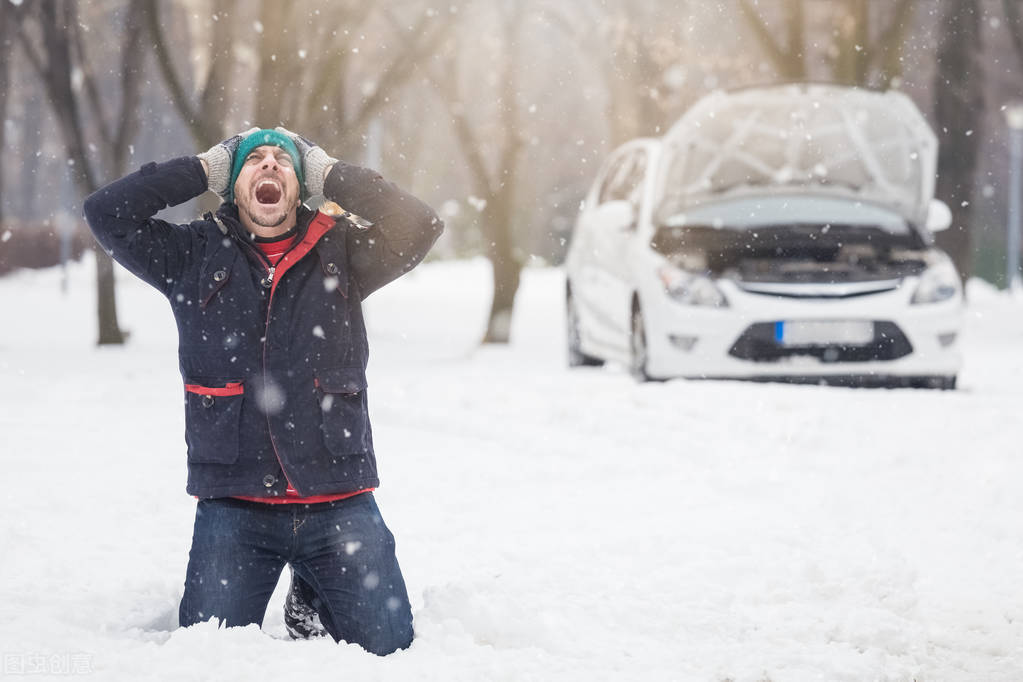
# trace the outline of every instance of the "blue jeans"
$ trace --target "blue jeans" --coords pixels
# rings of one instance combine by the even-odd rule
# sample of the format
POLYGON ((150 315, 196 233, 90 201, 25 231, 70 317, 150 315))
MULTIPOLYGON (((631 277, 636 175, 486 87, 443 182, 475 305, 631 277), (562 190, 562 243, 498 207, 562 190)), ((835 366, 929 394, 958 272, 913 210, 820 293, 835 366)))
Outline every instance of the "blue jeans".
POLYGON ((372 493, 364 493, 341 501, 315 504, 266 504, 225 498, 205 499, 198 501, 184 592, 178 613, 181 627, 217 617, 226 627, 260 623, 284 565, 288 564, 315 591, 321 623, 335 640, 355 643, 380 656, 410 646, 413 636, 411 610, 404 581, 396 559, 394 538, 380 515, 372 493))

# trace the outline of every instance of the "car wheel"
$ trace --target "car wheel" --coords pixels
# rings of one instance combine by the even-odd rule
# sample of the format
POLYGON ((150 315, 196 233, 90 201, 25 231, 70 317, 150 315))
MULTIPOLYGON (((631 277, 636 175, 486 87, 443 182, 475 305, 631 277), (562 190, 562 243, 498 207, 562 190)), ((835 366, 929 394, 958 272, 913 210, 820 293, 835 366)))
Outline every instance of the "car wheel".
POLYGON ((938 375, 936 376, 928 376, 916 377, 909 379, 908 384, 903 384, 915 388, 922 389, 945 390, 955 390, 957 383, 957 378, 955 375, 951 376, 944 376, 938 375))
POLYGON ((581 341, 578 315, 572 294, 569 292, 566 299, 566 328, 568 359, 569 367, 576 367, 585 366, 598 367, 604 364, 603 360, 581 352, 581 341))
POLYGON ((647 370, 648 351, 643 314, 638 304, 633 307, 631 322, 630 347, 630 372, 636 380, 642 382, 650 380, 647 370))

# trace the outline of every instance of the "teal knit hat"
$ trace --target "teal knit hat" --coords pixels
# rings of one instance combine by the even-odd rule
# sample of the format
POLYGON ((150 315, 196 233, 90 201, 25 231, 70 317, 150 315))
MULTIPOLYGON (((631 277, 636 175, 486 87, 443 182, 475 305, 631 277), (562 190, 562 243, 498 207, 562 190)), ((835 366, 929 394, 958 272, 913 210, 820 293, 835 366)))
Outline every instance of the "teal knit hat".
POLYGON ((242 140, 234 154, 233 163, 228 188, 228 201, 234 201, 234 186, 246 158, 253 150, 260 146, 271 145, 279 147, 287 152, 292 159, 299 186, 300 195, 304 190, 304 181, 301 156, 295 143, 286 135, 278 131, 270 129, 262 129, 250 134, 242 140))

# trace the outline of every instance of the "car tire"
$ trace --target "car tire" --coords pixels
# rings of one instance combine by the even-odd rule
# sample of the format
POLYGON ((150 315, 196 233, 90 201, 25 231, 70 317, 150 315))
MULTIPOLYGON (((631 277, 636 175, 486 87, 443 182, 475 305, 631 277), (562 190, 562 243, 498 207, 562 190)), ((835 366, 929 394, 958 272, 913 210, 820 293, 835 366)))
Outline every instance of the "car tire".
POLYGON ((581 336, 579 330, 578 313, 570 290, 566 298, 566 330, 568 363, 569 367, 599 367, 604 365, 604 360, 584 353, 581 349, 581 336))
POLYGON ((906 381, 901 385, 919 389, 944 390, 955 390, 957 383, 957 376, 953 375, 951 376, 935 375, 933 376, 924 376, 912 377, 906 381))
POLYGON ((637 301, 633 307, 631 318, 630 349, 630 359, 629 370, 634 379, 639 382, 645 382, 651 379, 647 372, 648 350, 646 339, 645 323, 641 309, 637 301))

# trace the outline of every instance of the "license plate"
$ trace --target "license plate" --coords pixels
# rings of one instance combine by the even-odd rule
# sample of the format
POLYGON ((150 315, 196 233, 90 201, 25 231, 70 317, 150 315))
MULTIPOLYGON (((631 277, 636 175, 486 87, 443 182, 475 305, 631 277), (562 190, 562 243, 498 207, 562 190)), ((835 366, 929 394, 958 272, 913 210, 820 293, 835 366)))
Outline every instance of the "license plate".
POLYGON ((832 345, 861 346, 871 343, 874 338, 874 324, 869 321, 782 321, 775 323, 775 341, 784 346, 809 346, 832 345))

